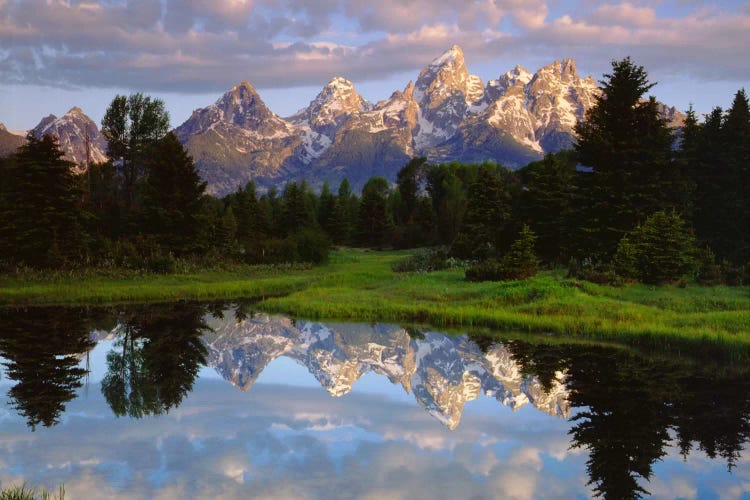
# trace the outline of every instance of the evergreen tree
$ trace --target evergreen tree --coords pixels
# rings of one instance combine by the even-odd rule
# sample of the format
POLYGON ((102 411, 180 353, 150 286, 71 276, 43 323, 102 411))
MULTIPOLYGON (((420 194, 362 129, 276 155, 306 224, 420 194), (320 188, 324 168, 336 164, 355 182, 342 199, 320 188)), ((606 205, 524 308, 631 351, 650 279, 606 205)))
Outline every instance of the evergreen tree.
POLYGON ((517 238, 511 246, 509 252, 503 257, 503 267, 505 270, 506 279, 525 279, 535 275, 538 271, 539 260, 536 254, 535 246, 537 237, 528 225, 524 225, 521 230, 517 238))
POLYGON ((646 283, 656 284, 674 281, 684 276, 695 268, 695 244, 692 231, 680 216, 674 211, 668 212, 660 211, 655 213, 631 233, 629 240, 635 248, 635 253, 638 263, 639 278, 646 283))
POLYGON ((331 240, 335 240, 338 233, 339 225, 337 215, 338 210, 337 199, 331 192, 328 182, 324 182, 320 195, 318 211, 318 222, 321 228, 328 236, 331 240))
POLYGON ((726 114, 722 127, 722 133, 726 149, 727 169, 726 187, 724 194, 729 214, 726 238, 729 246, 722 254, 735 263, 746 264, 750 258, 750 196, 747 191, 750 184, 750 104, 743 88, 736 93, 731 107, 726 114))
POLYGON ((405 225, 409 223, 417 207, 419 184, 420 179, 427 161, 423 156, 418 158, 414 158, 398 172, 396 180, 400 197, 400 204, 394 215, 395 222, 399 225, 405 225))
POLYGON ((244 244, 267 238, 269 231, 268 222, 268 216, 257 196, 256 187, 252 180, 247 182, 244 188, 240 188, 236 193, 228 198, 229 205, 232 207, 237 220, 237 239, 244 244))
POLYGON ((454 243, 452 251, 459 257, 482 259, 497 256, 501 247, 503 230, 511 215, 511 197, 508 189, 497 171, 486 166, 479 166, 476 179, 469 187, 468 194, 468 206, 462 227, 454 243))
POLYGON ((12 263, 21 263, 36 267, 58 266, 64 264, 73 265, 81 263, 86 253, 86 236, 83 231, 80 181, 72 172, 73 164, 63 159, 64 154, 60 149, 56 138, 48 135, 40 139, 28 133, 24 145, 4 163, 3 195, 0 210, 0 258, 12 263))
POLYGON ((367 246, 376 247, 382 247, 388 239, 390 226, 387 209, 387 199, 389 188, 386 179, 379 177, 372 177, 365 185, 363 189, 359 213, 359 238, 361 243, 367 246))
POLYGON ((122 234, 124 230, 121 226, 122 218, 122 207, 120 197, 120 181, 115 167, 111 161, 101 163, 94 163, 90 165, 87 173, 89 181, 89 191, 86 206, 87 211, 93 215, 91 234, 100 239, 105 238, 111 240, 117 240, 122 234))
POLYGON ((656 101, 652 98, 644 100, 644 96, 655 84, 649 82, 646 70, 627 59, 612 62, 612 74, 606 74, 602 86, 602 95, 597 97, 595 105, 587 111, 585 120, 575 126, 578 138, 575 148, 581 164, 592 169, 590 198, 592 211, 587 223, 598 244, 598 252, 606 256, 614 253, 617 243, 625 233, 655 211, 670 208, 685 208, 678 205, 684 200, 682 181, 676 166, 672 161, 673 132, 660 117, 656 101))
POLYGON ((348 179, 344 178, 340 183, 337 194, 336 207, 336 227, 333 239, 334 243, 341 244, 349 244, 353 241, 355 229, 358 225, 359 207, 359 201, 356 195, 352 192, 348 179))
POLYGON ((293 181, 287 183, 284 192, 282 204, 281 226, 282 231, 286 234, 292 234, 304 228, 315 228, 316 224, 313 207, 310 204, 307 194, 306 182, 300 185, 293 181))
POLYGON ((433 203, 433 207, 437 217, 437 226, 440 242, 447 245, 452 244, 456 238, 462 225, 468 204, 466 188, 461 179, 454 173, 438 167, 431 170, 428 188, 433 203), (435 175, 439 172, 445 175, 435 175))
POLYGON ((522 196, 522 210, 524 218, 538 238, 537 247, 542 258, 548 262, 560 261, 567 255, 566 249, 571 246, 569 223, 572 217, 576 160, 568 153, 560 153, 552 155, 547 155, 544 160, 533 163, 526 167, 529 171, 529 178, 522 196))
POLYGON ((179 255, 187 254, 195 251, 201 234, 198 218, 206 185, 201 179, 190 156, 173 133, 169 133, 155 145, 150 158, 145 162, 146 172, 144 187, 144 208, 147 229, 155 235, 164 248, 179 255))

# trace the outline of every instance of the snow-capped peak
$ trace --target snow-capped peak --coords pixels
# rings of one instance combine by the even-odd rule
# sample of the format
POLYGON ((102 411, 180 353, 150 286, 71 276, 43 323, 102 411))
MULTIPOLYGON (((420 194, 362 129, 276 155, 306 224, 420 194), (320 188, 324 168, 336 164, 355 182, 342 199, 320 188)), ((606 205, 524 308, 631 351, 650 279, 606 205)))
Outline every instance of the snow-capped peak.
POLYGON ((64 116, 69 116, 82 117, 88 120, 90 120, 91 119, 87 116, 85 114, 81 108, 77 106, 74 106, 66 112, 64 116))
POLYGON ((304 127, 309 127, 318 134, 322 134, 332 139, 338 129, 351 115, 371 109, 372 105, 358 94, 352 82, 340 76, 336 76, 329 81, 307 107, 302 109, 287 119, 293 124, 304 127))
POLYGON ((461 63, 464 58, 464 53, 460 46, 454 44, 451 48, 435 59, 430 63, 429 67, 439 67, 444 66, 448 64, 453 63, 458 59, 461 63))

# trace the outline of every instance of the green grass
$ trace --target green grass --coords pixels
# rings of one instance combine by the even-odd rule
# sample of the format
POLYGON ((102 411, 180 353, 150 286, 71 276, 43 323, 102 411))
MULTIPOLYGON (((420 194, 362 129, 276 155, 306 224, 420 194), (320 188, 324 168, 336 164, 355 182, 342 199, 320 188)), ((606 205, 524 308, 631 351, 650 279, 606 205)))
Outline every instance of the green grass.
POLYGON ((485 327, 524 332, 551 333, 640 344, 704 341, 730 346, 750 347, 750 288, 687 286, 689 287, 632 285, 616 288, 566 279, 563 273, 547 271, 525 281, 472 283, 465 280, 461 268, 425 274, 393 273, 391 264, 409 252, 378 252, 346 249, 333 252, 327 265, 309 269, 295 269, 285 272, 266 267, 227 272, 211 272, 164 276, 152 275, 115 279, 106 277, 62 278, 52 282, 40 278, 36 280, 0 279, 0 302, 7 304, 81 304, 181 299, 260 298, 259 309, 313 319, 333 319, 357 321, 384 321, 431 324, 437 327, 485 327))
POLYGON ((19 486, 13 486, 0 489, 0 500, 64 500, 65 496, 65 490, 63 485, 60 486, 57 494, 52 493, 42 488, 31 488, 24 484, 19 486))

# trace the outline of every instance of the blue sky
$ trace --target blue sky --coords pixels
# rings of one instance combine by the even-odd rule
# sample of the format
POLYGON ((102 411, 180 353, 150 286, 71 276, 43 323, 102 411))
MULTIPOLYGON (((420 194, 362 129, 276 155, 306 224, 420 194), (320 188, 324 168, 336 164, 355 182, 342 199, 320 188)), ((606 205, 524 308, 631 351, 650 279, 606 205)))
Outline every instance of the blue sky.
POLYGON ((253 82, 270 108, 283 117, 306 105, 333 75, 348 77, 369 101, 381 100, 416 77, 420 69, 455 43, 464 49, 468 68, 486 81, 519 64, 532 71, 559 58, 574 57, 582 77, 591 74, 599 80, 612 59, 628 55, 647 68, 652 79, 660 84, 652 91, 660 100, 684 110, 692 102, 701 113, 730 103, 735 90, 750 86, 750 0, 707 2, 687 0, 616 1, 612 2, 541 0, 245 0, 0 0, 0 121, 12 129, 28 129, 50 112, 59 116, 77 104, 98 123, 114 94, 141 91, 164 99, 176 127, 194 110, 215 101, 219 95, 241 80, 253 82))

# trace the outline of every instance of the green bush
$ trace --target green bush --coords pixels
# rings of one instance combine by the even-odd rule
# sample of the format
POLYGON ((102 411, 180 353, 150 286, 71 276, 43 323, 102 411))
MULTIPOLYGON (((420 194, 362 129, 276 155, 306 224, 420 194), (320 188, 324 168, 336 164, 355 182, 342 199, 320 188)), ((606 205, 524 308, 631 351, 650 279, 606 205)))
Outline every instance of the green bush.
POLYGON ((528 225, 524 225, 517 238, 510 248, 508 253, 504 257, 502 262, 505 269, 506 279, 525 279, 538 273, 539 260, 536 255, 535 248, 536 236, 528 225))
POLYGON ((175 258, 172 254, 167 254, 163 255, 156 255, 149 258, 146 262, 146 267, 148 271, 159 274, 174 274, 177 270, 177 262, 175 258))
POLYGON ((496 259, 487 259, 487 260, 477 263, 468 268, 465 272, 466 279, 470 281, 501 281, 507 279, 506 270, 504 264, 496 259))
POLYGON ((480 262, 469 268, 465 274, 468 281, 489 281, 522 280, 535 275, 538 271, 539 260, 535 252, 535 244, 536 236, 527 225, 524 225, 518 236, 502 260, 490 259, 480 262))
POLYGON ((443 247, 435 248, 419 249, 415 251, 413 255, 404 259, 395 262, 392 266, 393 272, 407 272, 426 273, 460 266, 464 264, 461 260, 449 258, 447 250, 443 247))
POLYGON ((710 286, 715 286, 724 284, 724 277, 721 266, 716 263, 715 259, 715 255, 708 247, 699 253, 699 267, 696 279, 701 285, 710 286))
POLYGON ((296 245, 296 253, 300 261, 305 262, 309 262, 315 264, 319 264, 327 262, 331 244, 328 237, 323 232, 309 229, 305 229, 290 237, 296 245))
POLYGON ((639 269, 639 256, 637 247, 633 244, 628 236, 624 236, 618 244, 616 252, 613 261, 612 270, 621 277, 627 279, 638 279, 640 274, 639 269))
POLYGON ((621 240, 613 260, 615 270, 624 273, 624 277, 634 277, 645 283, 656 284, 675 282, 695 271, 696 265, 695 254, 696 256, 695 243, 692 230, 676 212, 657 211, 621 240))
POLYGON ((612 264, 606 263, 589 258, 585 258, 580 260, 571 258, 569 262, 568 273, 567 277, 586 281, 597 284, 604 284, 614 286, 620 286, 624 283, 623 277, 618 275, 612 264))

